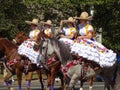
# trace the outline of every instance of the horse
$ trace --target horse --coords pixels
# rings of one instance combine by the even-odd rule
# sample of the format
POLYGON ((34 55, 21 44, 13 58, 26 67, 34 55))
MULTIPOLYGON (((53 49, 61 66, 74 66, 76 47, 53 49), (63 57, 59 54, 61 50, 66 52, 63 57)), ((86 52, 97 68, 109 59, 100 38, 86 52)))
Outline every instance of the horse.
MULTIPOLYGON (((33 77, 33 71, 36 71, 37 75, 38 75, 39 81, 40 81, 42 90, 44 90, 44 86, 42 80, 42 76, 41 69, 36 66, 38 65, 34 64, 33 64, 29 65, 29 67, 30 69, 34 69, 35 70, 31 70, 29 73, 28 71, 27 78, 28 83, 26 89, 27 90, 29 90, 31 85, 32 75, 33 77)), ((15 43, 17 45, 21 45, 24 41, 28 39, 28 36, 24 33, 26 32, 21 31, 17 34, 16 35, 14 39, 13 38, 13 43, 15 43)))
MULTIPOLYGON (((54 81, 57 74, 58 73, 59 74, 61 74, 57 71, 60 71, 61 63, 58 59, 58 56, 57 58, 55 53, 53 53, 48 57, 49 56, 45 56, 45 61, 41 61, 46 63, 49 70, 48 75, 48 82, 47 89, 49 90, 49 89, 53 90, 54 86, 54 81), (57 60, 53 62, 49 64, 50 63, 48 63, 50 59, 53 60, 51 59, 55 60, 57 60)), ((37 48, 37 51, 40 47, 38 46, 42 44, 41 42, 43 39, 44 38, 50 38, 48 36, 41 31, 38 35, 36 42, 36 44, 34 46, 35 51, 37 48)), ((61 84, 63 90, 64 84, 63 77, 60 76, 62 75, 59 75, 59 76, 61 80, 61 84)))
MULTIPOLYGON (((22 44, 24 41, 28 39, 28 36, 22 31, 18 33, 13 40, 14 43, 18 45, 22 44)), ((29 72, 28 75, 28 85, 27 89, 30 88, 30 84, 32 79, 33 72, 29 72)), ((42 81, 42 73, 40 73, 40 69, 35 71, 37 72, 37 73, 40 80, 40 82, 42 86, 43 89, 44 87, 42 81)), ((61 80, 62 84, 61 82, 61 86, 63 86, 63 75, 60 70, 59 72, 58 70, 57 75, 61 80)), ((42 37, 43 37, 43 34, 40 33, 39 36, 42 37)), ((37 68, 36 64, 35 66, 34 64, 35 68, 37 68)))
MULTIPOLYGON (((54 38, 50 38, 46 40, 42 40, 40 46, 40 53, 46 57, 51 56, 51 54, 53 54, 55 52, 59 59, 60 60, 62 61, 60 61, 64 66, 67 62, 67 60, 71 61, 72 59, 72 57, 70 53, 69 52, 68 46, 67 48, 66 45, 62 42, 61 42, 54 38), (60 54, 61 52, 63 56, 61 58, 60 54), (68 54, 65 54, 66 53, 68 54)), ((80 64, 76 65, 74 67, 70 68, 68 72, 66 73, 70 75, 68 76, 71 77, 70 86, 71 87, 73 87, 74 89, 75 81, 80 79, 83 74, 83 70, 84 66, 80 64), (77 69, 78 67, 79 69, 80 70, 77 69)), ((50 85, 53 86, 53 84, 50 85)))
MULTIPOLYGON (((41 37, 41 41, 39 38, 38 42, 42 43, 40 44, 40 48, 39 49, 41 54, 43 52, 44 57, 48 56, 54 52, 56 53, 57 57, 58 57, 60 62, 61 62, 64 66, 67 61, 67 60, 71 60, 66 57, 70 55, 70 52, 68 52, 65 46, 67 45, 63 44, 60 46, 61 42, 60 42, 56 39, 52 39, 46 38, 48 39, 42 39, 41 37), (64 49, 61 48, 65 47, 64 48, 64 49)), ((116 87, 116 83, 113 82, 113 74, 114 76, 115 77, 116 77, 116 73, 118 72, 118 70, 116 71, 116 70, 119 66, 118 67, 118 62, 116 61, 114 65, 110 67, 105 67, 101 68, 101 73, 103 74, 101 74, 103 77, 105 82, 104 89, 107 90, 111 90, 111 88, 115 88, 116 87)), ((114 81, 116 82, 116 80, 118 79, 114 78, 114 81)), ((52 86, 54 85, 52 84, 51 84, 52 86)), ((117 77, 119 77, 118 75, 117 77)))
POLYGON ((22 44, 24 41, 28 39, 28 36, 24 33, 26 32, 21 31, 17 34, 16 35, 14 39, 13 38, 13 43, 17 44, 18 45, 22 44))
MULTIPOLYGON (((18 79, 18 86, 19 84, 18 90, 21 90, 22 73, 24 73, 25 67, 25 59, 27 59, 23 56, 18 54, 18 50, 17 52, 18 46, 13 43, 7 39, 5 38, 0 38, 1 45, 0 46, 0 52, 1 50, 4 54, 5 52, 5 58, 2 60, 3 62, 4 67, 7 68, 8 73, 7 74, 4 79, 5 82, 8 87, 9 90, 12 90, 12 88, 8 82, 8 80, 12 75, 16 74, 18 79)), ((36 67, 37 66, 33 64, 29 66, 28 71, 28 72, 32 72, 37 70, 39 71, 38 72, 38 73, 42 73, 40 72, 42 71, 37 69, 39 69, 40 68, 36 67)), ((42 87, 42 90, 44 89, 43 83, 42 85, 41 83, 42 87)), ((41 74, 40 75, 40 80, 42 80, 41 74)), ((30 90, 29 89, 27 86, 26 90, 30 90)), ((28 81, 28 85, 29 87, 30 85, 30 84, 28 81)))
POLYGON ((20 60, 22 60, 21 56, 17 53, 17 49, 18 47, 10 41, 8 39, 4 38, 0 38, 0 43, 1 41, 0 47, 0 51, 4 53, 6 57, 6 58, 3 59, 3 64, 5 68, 7 68, 8 73, 7 74, 4 78, 4 80, 6 84, 6 85, 8 88, 10 90, 13 88, 9 86, 8 79, 14 74, 18 75, 17 76, 18 82, 18 87, 19 85, 18 90, 21 90, 21 83, 22 77, 22 73, 24 69, 24 63, 20 60))

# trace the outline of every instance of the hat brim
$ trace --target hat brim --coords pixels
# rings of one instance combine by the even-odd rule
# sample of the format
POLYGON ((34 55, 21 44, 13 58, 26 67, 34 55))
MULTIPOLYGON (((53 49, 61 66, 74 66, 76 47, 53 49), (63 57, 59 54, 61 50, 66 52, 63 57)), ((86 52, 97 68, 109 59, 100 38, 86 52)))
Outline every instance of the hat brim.
POLYGON ((52 26, 53 25, 46 22, 43 22, 44 25, 48 25, 52 26))
POLYGON ((76 21, 72 20, 67 20, 67 22, 75 23, 74 22, 76 21))
POLYGON ((86 18, 79 17, 75 17, 75 19, 86 20, 92 20, 92 16, 90 16, 86 18))
POLYGON ((27 24, 32 25, 30 24, 38 25, 38 23, 34 23, 30 21, 25 21, 27 24))

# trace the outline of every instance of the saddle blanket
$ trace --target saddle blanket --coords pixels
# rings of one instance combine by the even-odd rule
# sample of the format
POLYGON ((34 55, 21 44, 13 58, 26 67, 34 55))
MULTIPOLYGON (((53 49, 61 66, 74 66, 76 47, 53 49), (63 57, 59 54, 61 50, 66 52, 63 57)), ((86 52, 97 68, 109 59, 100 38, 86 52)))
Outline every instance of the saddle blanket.
MULTIPOLYGON (((81 58, 77 60, 73 60, 67 63, 65 67, 61 65, 61 70, 65 75, 69 69, 74 66, 78 64, 81 64, 83 62, 81 58)), ((54 62, 56 62, 56 58, 54 57, 52 57, 48 59, 47 63, 48 65, 54 62)))
POLYGON ((25 41, 20 45, 18 49, 18 52, 20 55, 24 55, 29 58, 29 61, 30 59, 32 63, 36 63, 35 64, 40 62, 40 58, 39 51, 35 51, 33 48, 33 47, 35 43, 34 41, 27 40, 25 41))
POLYGON ((7 64, 9 67, 13 65, 19 61, 19 59, 12 59, 14 60, 9 60, 11 61, 7 62, 7 64))

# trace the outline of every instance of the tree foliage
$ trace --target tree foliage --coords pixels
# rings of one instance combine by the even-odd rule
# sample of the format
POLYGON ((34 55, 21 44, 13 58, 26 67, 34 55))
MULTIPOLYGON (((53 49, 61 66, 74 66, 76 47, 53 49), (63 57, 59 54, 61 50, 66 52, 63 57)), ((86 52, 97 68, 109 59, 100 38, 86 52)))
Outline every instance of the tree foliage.
POLYGON ((120 34, 119 30, 120 26, 120 9, 119 11, 120 5, 120 0, 79 0, 1 0, 0 3, 1 8, 0 9, 0 21, 1 19, 0 26, 0 30, 4 31, 8 38, 13 38, 16 33, 21 30, 28 32, 29 27, 26 26, 29 26, 25 24, 25 20, 31 20, 34 18, 39 18, 40 20, 44 20, 46 21, 48 19, 52 20, 55 26, 59 26, 59 23, 61 19, 66 19, 71 16, 79 16, 82 11, 86 11, 90 14, 91 7, 95 6, 94 7, 94 14, 92 22, 93 26, 96 28, 96 32, 99 32, 98 29, 101 28, 103 29, 102 36, 103 34, 103 44, 110 48, 115 49, 120 49, 120 34))

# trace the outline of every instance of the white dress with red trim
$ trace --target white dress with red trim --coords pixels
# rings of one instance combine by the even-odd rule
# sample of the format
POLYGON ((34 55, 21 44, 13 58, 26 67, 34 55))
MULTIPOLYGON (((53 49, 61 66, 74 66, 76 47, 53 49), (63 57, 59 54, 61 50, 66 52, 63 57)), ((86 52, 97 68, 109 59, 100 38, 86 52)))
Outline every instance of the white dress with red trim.
MULTIPOLYGON (((116 52, 115 54, 112 50, 108 49, 104 46, 102 44, 90 39, 82 39, 76 42, 74 42, 74 43, 71 47, 71 53, 75 53, 82 57, 87 59, 90 60, 97 62, 101 67, 109 67, 113 66, 113 65, 116 61, 116 52)), ((79 32, 80 35, 82 36, 87 35, 87 32, 89 35, 89 31, 90 33, 93 29, 91 28, 93 28, 90 24, 87 28, 84 26, 82 27, 81 25, 79 32), (86 30, 87 29, 89 30, 86 30)))
MULTIPOLYGON (((62 33, 63 33, 67 36, 72 35, 76 33, 76 28, 72 27, 68 28, 63 28, 62 33)), ((73 39, 64 38, 60 38, 59 40, 64 42, 66 44, 70 46, 71 47, 72 46, 74 42, 73 39)))
POLYGON ((32 30, 29 35, 29 37, 31 38, 27 40, 22 43, 19 47, 18 49, 18 53, 21 55, 24 55, 29 58, 30 61, 31 59, 31 62, 36 64, 37 63, 39 62, 40 58, 40 56, 38 60, 39 52, 38 51, 34 51, 33 47, 35 43, 35 41, 31 40, 30 39, 36 38, 39 32, 40 32, 37 28, 36 30, 32 30))

